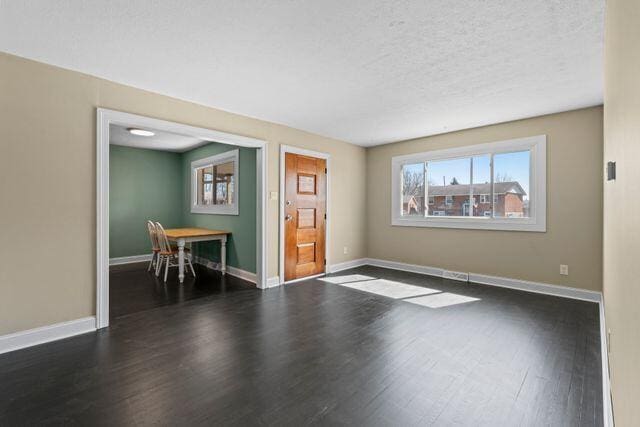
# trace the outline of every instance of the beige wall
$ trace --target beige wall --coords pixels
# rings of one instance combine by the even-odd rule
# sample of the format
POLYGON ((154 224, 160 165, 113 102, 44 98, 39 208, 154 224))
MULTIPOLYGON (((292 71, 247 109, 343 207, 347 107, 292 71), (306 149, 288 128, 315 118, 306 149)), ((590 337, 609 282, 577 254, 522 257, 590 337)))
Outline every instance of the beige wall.
POLYGON ((601 290, 602 222, 602 107, 586 109, 528 119, 375 147, 367 151, 367 252, 369 257, 448 269, 556 284, 597 291, 601 290), (391 226, 391 160, 392 156, 536 135, 547 134, 547 233, 476 230, 461 230, 391 226), (562 277, 559 273, 559 264, 568 264, 570 275, 562 277))
POLYGON ((640 197, 640 86, 640 0, 609 0, 607 4, 605 34, 605 60, 604 161, 617 161, 617 180, 604 183, 604 281, 603 286, 607 327, 611 330, 610 351, 611 383, 616 426, 640 426, 640 197))
MULTIPOLYGON (((0 53, 0 233, 2 239, 0 246, 0 335, 95 314, 95 166, 95 134, 96 106, 264 139, 268 140, 268 191, 278 191, 279 144, 292 145, 329 153, 332 157, 330 263, 337 263, 365 256, 363 212, 365 200, 365 149, 353 145, 286 127, 174 99, 9 55, 0 53), (349 247, 349 255, 343 255, 343 246, 349 247)), ((268 276, 278 275, 278 201, 268 201, 268 276)))
MULTIPOLYGON (((601 290, 602 156, 602 108, 592 108, 365 149, 356 146, 283 126, 201 106, 5 54, 0 55, 0 197, 3 202, 0 217, 0 233, 3 237, 0 247, 0 335, 95 314, 95 107, 104 107, 268 140, 268 191, 278 191, 279 144, 288 144, 332 154, 331 205, 331 263, 369 257, 559 284, 594 290, 601 290), (548 233, 535 233, 390 227, 390 160, 393 155, 540 134, 548 134, 548 233), (558 275, 559 263, 570 264, 570 277, 558 275), (349 247, 349 255, 343 255, 343 246, 349 247)), ((278 201, 268 201, 268 276, 278 275, 278 201)))

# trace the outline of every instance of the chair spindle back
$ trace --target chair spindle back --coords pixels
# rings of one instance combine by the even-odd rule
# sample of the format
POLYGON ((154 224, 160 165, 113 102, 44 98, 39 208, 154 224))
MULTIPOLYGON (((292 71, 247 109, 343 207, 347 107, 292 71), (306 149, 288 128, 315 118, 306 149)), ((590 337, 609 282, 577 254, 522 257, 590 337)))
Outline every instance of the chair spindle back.
POLYGON ((156 226, 154 222, 150 220, 147 221, 147 226, 150 239, 152 247, 152 250, 160 250, 160 248, 157 235, 157 231, 156 226))
POLYGON ((158 241, 160 250, 163 252, 171 252, 171 247, 163 226, 158 222, 155 223, 156 229, 156 234, 158 241))

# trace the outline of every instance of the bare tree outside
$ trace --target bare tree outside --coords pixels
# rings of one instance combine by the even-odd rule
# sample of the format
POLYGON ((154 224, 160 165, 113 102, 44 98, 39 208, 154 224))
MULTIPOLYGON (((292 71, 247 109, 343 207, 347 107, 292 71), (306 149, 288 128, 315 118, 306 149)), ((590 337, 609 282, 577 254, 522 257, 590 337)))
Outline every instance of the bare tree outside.
POLYGON ((404 195, 413 196, 420 195, 424 195, 424 173, 422 173, 408 169, 403 169, 403 191, 404 195))
POLYGON ((497 173, 495 177, 495 182, 508 182, 513 181, 513 177, 507 173, 497 173))

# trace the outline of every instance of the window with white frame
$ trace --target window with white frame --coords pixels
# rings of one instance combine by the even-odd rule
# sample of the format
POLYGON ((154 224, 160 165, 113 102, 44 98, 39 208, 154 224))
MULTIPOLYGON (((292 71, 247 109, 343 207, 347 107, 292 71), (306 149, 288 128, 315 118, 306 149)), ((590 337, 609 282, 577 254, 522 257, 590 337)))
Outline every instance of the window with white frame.
POLYGON ((392 225, 530 231, 546 231, 546 135, 517 139, 394 157, 392 161, 392 225), (426 199, 428 204, 420 203, 426 199))
POLYGON ((239 187, 238 183, 239 159, 239 150, 234 150, 191 162, 191 213, 238 215, 238 207, 239 187))

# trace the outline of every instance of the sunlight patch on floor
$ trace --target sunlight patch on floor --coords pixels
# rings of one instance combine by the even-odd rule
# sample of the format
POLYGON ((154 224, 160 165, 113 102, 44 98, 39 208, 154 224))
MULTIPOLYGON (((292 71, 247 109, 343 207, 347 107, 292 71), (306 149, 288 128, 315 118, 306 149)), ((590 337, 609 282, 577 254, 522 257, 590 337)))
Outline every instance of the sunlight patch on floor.
POLYGON ((369 276, 357 274, 348 275, 328 277, 320 278, 319 280, 334 284, 341 284, 351 282, 364 281, 371 280, 375 280, 375 278, 369 276))
POLYGON ((441 291, 423 287, 406 284, 400 282, 382 279, 374 280, 346 283, 342 283, 339 285, 351 288, 391 298, 396 299, 401 299, 438 293, 441 291))
POLYGON ((422 296, 415 298, 404 299, 408 302, 431 308, 440 308, 460 304, 476 301, 481 299, 452 293, 443 292, 431 295, 422 296))

